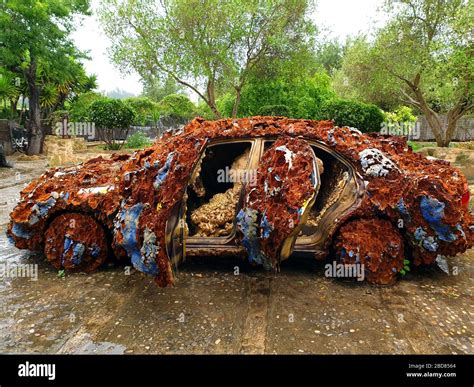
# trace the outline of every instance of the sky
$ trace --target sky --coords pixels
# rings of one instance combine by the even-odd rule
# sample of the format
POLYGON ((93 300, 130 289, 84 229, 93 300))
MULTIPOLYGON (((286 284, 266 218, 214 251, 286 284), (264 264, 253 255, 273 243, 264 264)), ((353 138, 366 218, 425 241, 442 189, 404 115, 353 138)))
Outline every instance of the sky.
MULTIPOLYGON (((83 18, 82 23, 73 34, 72 37, 79 49, 87 51, 92 59, 84 62, 85 67, 88 74, 97 74, 99 90, 106 93, 118 89, 137 95, 141 94, 142 88, 139 76, 135 74, 123 74, 111 61, 107 52, 110 42, 103 32, 97 17, 94 15, 83 18)), ((314 21, 325 37, 334 38, 344 41, 346 37, 368 32, 376 26, 382 24, 385 19, 377 11, 382 4, 384 0, 318 0, 316 8, 311 16, 314 21)), ((99 0, 92 0, 92 10, 97 9, 99 0)))

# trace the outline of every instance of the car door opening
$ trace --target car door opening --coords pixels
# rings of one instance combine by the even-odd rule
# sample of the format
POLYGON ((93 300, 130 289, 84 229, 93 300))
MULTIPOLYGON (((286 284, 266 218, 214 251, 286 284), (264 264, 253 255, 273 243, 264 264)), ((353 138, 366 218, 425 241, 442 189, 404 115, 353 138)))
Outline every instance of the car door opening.
POLYGON ((251 173, 247 169, 251 146, 251 142, 233 142, 209 146, 197 166, 188 186, 186 208, 186 222, 189 237, 228 237, 233 233, 235 220, 236 208, 239 201, 243 182, 251 182, 251 173))

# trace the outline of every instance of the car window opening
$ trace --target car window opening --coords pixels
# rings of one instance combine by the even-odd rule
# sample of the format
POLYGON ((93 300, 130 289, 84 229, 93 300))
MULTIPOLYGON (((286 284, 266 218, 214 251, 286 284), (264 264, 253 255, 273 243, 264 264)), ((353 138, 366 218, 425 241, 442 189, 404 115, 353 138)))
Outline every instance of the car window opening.
MULTIPOLYGON (((312 147, 317 159, 321 183, 318 195, 315 203, 311 209, 306 222, 299 233, 298 237, 309 237, 316 233, 321 220, 330 208, 337 203, 349 178, 348 168, 341 162, 327 151, 316 146, 312 147)), ((264 145, 264 150, 266 150, 272 145, 274 141, 266 141, 264 145)))
POLYGON ((299 236, 310 236, 316 233, 321 220, 330 208, 338 202, 349 179, 349 173, 347 167, 341 162, 329 153, 318 147, 312 146, 314 152, 317 158, 322 161, 323 167, 323 173, 320 173, 321 184, 319 192, 315 203, 310 211, 307 221, 300 232, 299 236))
POLYGON ((243 182, 250 178, 247 168, 250 153, 251 143, 247 142, 236 142, 238 143, 221 144, 208 147, 204 155, 190 180, 187 192, 187 203, 186 220, 189 237, 225 237, 231 235, 233 231, 236 208, 238 203, 243 182))

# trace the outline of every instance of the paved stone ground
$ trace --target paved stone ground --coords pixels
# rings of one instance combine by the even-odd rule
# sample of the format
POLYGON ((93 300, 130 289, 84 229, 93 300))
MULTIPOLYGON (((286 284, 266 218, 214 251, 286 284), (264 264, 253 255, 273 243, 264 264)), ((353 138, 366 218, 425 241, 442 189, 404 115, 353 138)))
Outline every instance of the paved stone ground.
POLYGON ((458 268, 459 274, 449 276, 437 269, 415 270, 393 287, 377 287, 351 282, 343 282, 325 278, 323 264, 305 259, 292 259, 284 263, 281 274, 271 274, 251 267, 239 259, 208 258, 190 259, 179 269, 177 287, 162 289, 141 273, 118 266, 110 266, 90 275, 74 274, 61 278, 43 259, 12 247, 5 237, 4 229, 23 183, 43 169, 44 163, 40 161, 30 164, 18 162, 16 169, 23 168, 23 175, 16 181, 14 170, 0 178, 0 207, 0 265, 8 262, 39 263, 38 281, 25 278, 0 278, 0 353, 303 353, 368 353, 372 354, 387 353, 473 353, 473 268, 474 250, 451 260, 451 266, 458 268), (235 275, 236 265, 241 273, 235 275))

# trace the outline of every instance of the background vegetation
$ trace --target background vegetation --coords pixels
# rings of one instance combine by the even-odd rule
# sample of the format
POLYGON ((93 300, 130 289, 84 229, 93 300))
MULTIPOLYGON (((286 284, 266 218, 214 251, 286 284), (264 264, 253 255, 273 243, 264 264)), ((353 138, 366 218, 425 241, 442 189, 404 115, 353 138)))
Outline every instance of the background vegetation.
MULTIPOLYGON (((49 124, 64 117, 75 122, 95 121, 96 127, 112 131, 106 143, 117 148, 117 141, 130 126, 153 128, 148 133, 156 133, 166 126, 182 124, 198 115, 209 119, 258 115, 278 115, 297 118, 331 119, 338 125, 347 125, 365 131, 379 131, 384 123, 414 122, 419 114, 425 116, 439 146, 447 146, 455 134, 456 125, 460 118, 472 112, 474 91, 474 50, 471 37, 473 2, 465 0, 388 0, 383 4, 390 20, 371 35, 352 37, 345 42, 326 39, 320 35, 310 16, 314 9, 314 2, 309 0, 237 0, 232 2, 183 0, 102 0, 99 15, 104 31, 112 40, 111 55, 115 64, 124 71, 132 71, 140 75, 143 85, 143 95, 134 98, 117 89, 109 99, 97 91, 96 76, 86 74, 82 62, 88 56, 75 47, 70 37, 79 17, 90 15, 89 0, 4 0, 0 8, 0 117, 18 121, 27 127, 31 144, 43 138, 49 124), (447 116, 447 125, 443 126, 441 115, 447 116)), ((130 147, 143 142, 143 132, 130 139, 130 147)))

